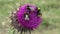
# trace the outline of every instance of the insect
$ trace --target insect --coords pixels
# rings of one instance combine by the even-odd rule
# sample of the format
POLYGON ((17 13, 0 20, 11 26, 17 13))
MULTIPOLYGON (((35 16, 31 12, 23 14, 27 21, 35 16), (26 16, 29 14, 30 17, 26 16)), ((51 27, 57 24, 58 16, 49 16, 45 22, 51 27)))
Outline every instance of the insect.
POLYGON ((19 31, 21 31, 21 33, 19 34, 22 34, 24 31, 24 34, 25 34, 28 30, 30 34, 31 34, 31 31, 37 28, 38 28, 42 21, 41 15, 42 17, 41 10, 41 9, 34 5, 29 4, 25 4, 20 7, 19 8, 18 12, 17 10, 16 13, 12 12, 11 21, 12 21, 11 25, 16 29, 19 31))

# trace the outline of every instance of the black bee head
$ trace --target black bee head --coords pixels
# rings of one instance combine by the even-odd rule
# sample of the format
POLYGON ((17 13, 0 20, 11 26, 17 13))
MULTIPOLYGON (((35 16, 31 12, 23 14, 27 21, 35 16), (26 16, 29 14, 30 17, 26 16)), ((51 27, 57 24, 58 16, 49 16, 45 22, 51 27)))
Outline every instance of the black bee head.
POLYGON ((37 12, 37 15, 43 15, 41 13, 41 9, 40 8, 36 8, 37 12))
POLYGON ((31 6, 27 6, 27 10, 30 10, 28 11, 33 12, 34 10, 35 9, 31 6))
POLYGON ((27 10, 31 10, 29 5, 28 7, 27 5, 27 10))

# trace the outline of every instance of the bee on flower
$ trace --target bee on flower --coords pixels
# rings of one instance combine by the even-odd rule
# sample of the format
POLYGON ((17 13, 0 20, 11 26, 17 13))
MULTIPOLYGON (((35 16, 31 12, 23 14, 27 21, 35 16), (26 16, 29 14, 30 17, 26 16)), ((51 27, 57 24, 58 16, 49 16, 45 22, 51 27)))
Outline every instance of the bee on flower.
POLYGON ((18 8, 20 9, 15 12, 17 13, 12 12, 13 15, 11 17, 12 22, 11 25, 16 29, 19 31, 21 31, 21 33, 19 34, 22 34, 24 32, 30 31, 28 32, 31 34, 31 31, 37 28, 38 28, 42 21, 42 17, 40 16, 42 16, 41 11, 41 9, 34 5, 29 4, 25 4, 20 7, 18 8))

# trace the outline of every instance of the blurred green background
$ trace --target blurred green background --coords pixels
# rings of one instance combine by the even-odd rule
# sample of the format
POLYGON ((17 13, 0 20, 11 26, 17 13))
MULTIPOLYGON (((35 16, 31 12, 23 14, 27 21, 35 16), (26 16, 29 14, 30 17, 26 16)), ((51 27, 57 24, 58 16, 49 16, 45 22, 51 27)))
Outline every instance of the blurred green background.
MULTIPOLYGON (((21 2, 21 5, 24 4, 28 3, 33 4, 34 4, 39 7, 41 8, 42 15, 43 21, 39 28, 32 32, 32 34, 60 34, 60 0, 0 0, 0 34, 13 34, 13 31, 16 29, 12 29, 10 25, 10 21, 11 22, 9 18, 8 17, 10 16, 10 12, 15 11, 15 8, 18 8, 20 5, 21 2)), ((16 30, 15 33, 15 34, 19 34, 16 30)))

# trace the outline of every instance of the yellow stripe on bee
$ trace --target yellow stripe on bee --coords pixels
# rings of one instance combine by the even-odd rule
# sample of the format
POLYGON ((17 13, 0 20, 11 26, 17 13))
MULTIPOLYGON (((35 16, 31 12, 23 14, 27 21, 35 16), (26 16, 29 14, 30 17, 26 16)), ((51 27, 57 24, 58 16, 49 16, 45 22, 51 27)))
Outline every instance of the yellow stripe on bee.
POLYGON ((39 11, 41 8, 38 8, 39 11))

